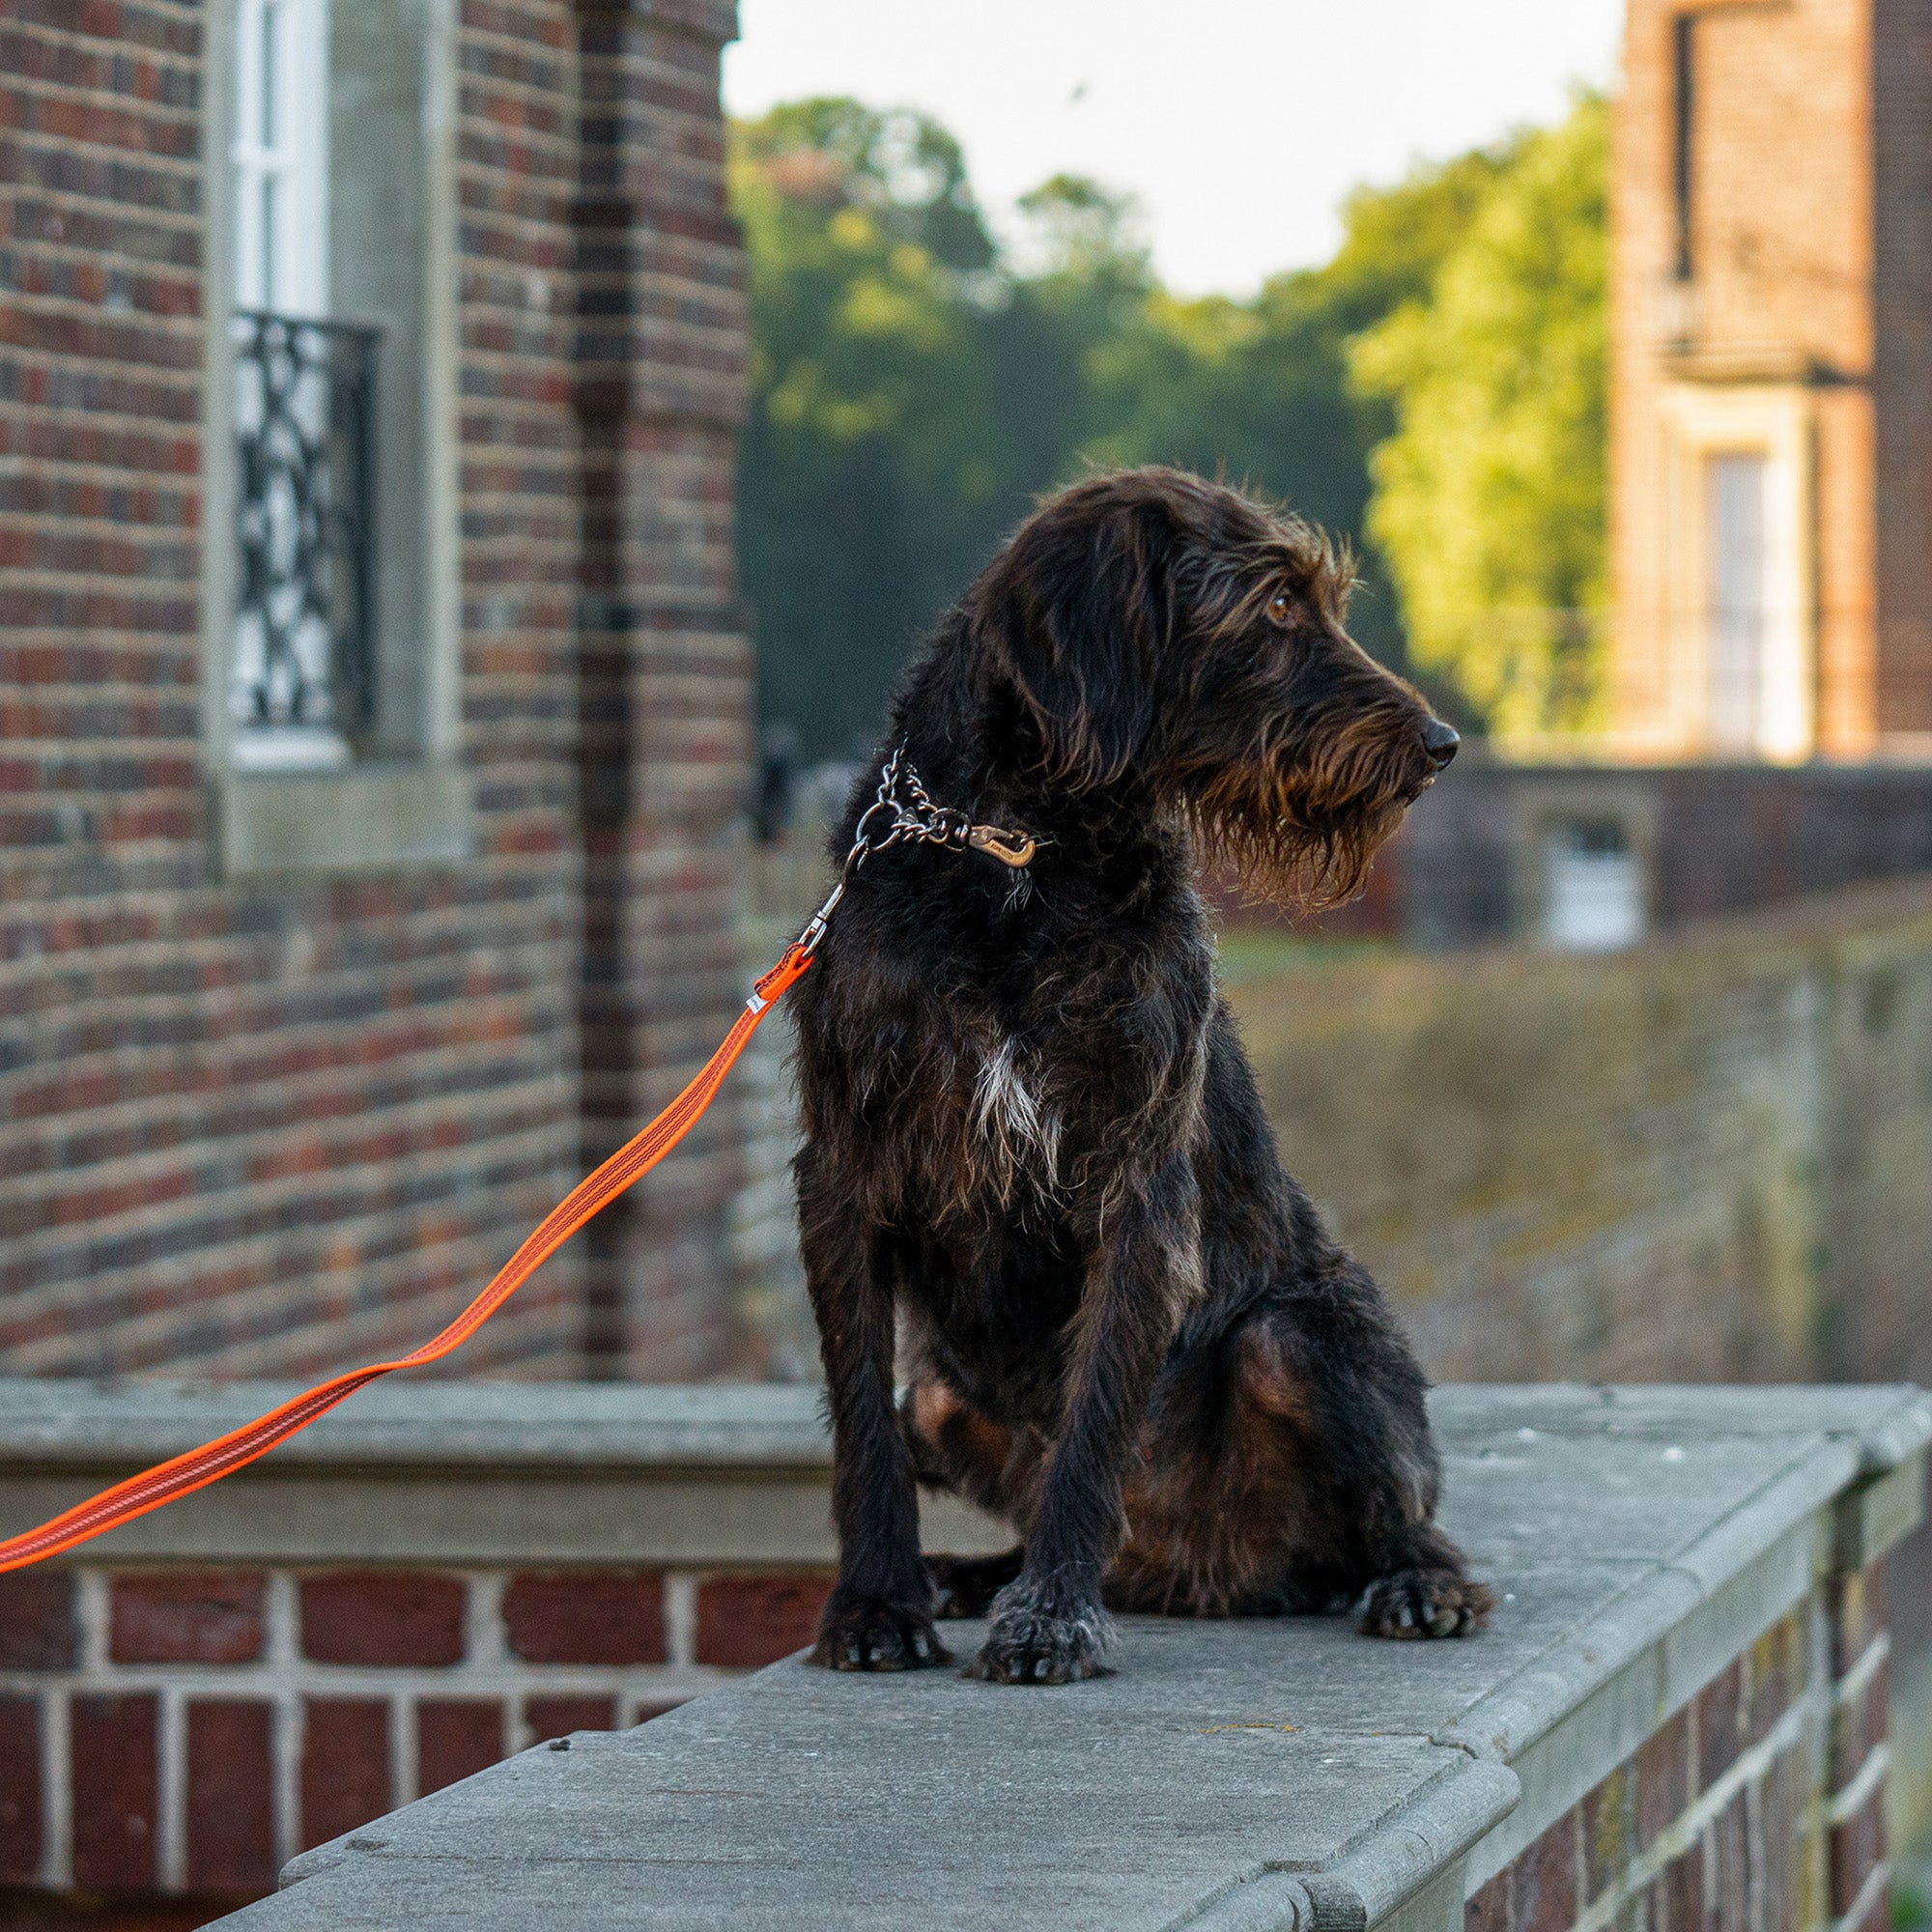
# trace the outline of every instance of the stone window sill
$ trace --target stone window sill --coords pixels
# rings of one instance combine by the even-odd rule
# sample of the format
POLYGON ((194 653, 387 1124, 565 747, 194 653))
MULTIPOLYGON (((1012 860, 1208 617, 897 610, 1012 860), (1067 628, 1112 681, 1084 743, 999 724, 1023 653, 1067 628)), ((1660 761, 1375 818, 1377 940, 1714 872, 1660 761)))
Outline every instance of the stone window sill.
POLYGON ((436 762, 372 761, 335 770, 225 773, 213 781, 218 864, 223 877, 232 879, 349 873, 460 864, 472 857, 476 847, 469 774, 457 765, 436 762))

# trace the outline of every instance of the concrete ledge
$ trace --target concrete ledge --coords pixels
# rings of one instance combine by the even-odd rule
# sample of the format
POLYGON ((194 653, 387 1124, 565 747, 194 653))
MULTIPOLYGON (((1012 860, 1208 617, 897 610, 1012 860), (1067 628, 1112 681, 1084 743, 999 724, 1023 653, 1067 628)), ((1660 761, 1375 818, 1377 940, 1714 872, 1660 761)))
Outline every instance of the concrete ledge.
POLYGON ((475 855, 470 776, 459 766, 436 761, 357 763, 338 771, 264 774, 225 773, 213 785, 220 867, 224 878, 323 874, 462 863, 475 855))
MULTIPOLYGON (((1693 1782, 1656 1858, 1709 1823, 1745 1776, 1785 1776, 1784 1758, 1823 1765, 1833 1699, 1820 1588, 1848 1551, 1865 1563, 1905 1527, 1932 1414, 1916 1390, 1463 1389, 1435 1399, 1449 1465, 1445 1519, 1505 1599, 1492 1633, 1455 1645, 1370 1643, 1338 1618, 1206 1623, 1127 1618, 1116 1676, 1052 1693, 990 1690, 945 1671, 878 1680, 831 1676, 790 1660, 630 1733, 579 1733, 565 1749, 534 1748, 294 1861, 281 1894, 225 1921, 251 1928, 589 1924, 615 1927, 965 1926, 1449 1931, 1488 1882, 1518 1867, 1687 1705, 1777 1631, 1810 1630, 1780 1716, 1714 1785, 1693 1782)), ((613 1445, 630 1442, 633 1510, 649 1510, 647 1441, 722 1480, 726 1413, 742 1404, 772 1462, 735 1464, 745 1482, 798 1484, 813 1471, 804 1391, 428 1390, 481 1411, 451 1431, 469 1457, 515 1420, 553 1430, 581 1402, 605 1461, 569 1452, 578 1476, 622 1469, 613 1445)), ((460 1457, 430 1458, 431 1418, 390 1414, 355 1425, 423 1469, 459 1470, 460 1457)), ((0 1428, 0 1454, 74 1455, 79 1417, 0 1428)), ((310 1444, 311 1463, 352 1460, 347 1426, 310 1444)), ((963 1655, 980 1633, 955 1625, 949 1638, 963 1655)))

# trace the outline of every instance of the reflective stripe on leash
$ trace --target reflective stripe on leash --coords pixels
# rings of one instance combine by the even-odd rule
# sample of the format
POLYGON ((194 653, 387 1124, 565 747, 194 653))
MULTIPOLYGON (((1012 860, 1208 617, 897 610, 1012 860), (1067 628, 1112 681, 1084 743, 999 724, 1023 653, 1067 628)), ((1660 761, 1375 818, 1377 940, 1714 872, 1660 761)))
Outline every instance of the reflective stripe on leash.
POLYGON ((259 1458, 371 1381, 396 1370, 428 1365, 451 1351, 475 1332, 557 1248, 587 1221, 661 1161, 696 1123, 772 1005, 810 968, 811 949, 801 939, 758 980, 745 1009, 705 1065, 659 1116, 574 1188, 527 1238, 484 1291, 434 1339, 401 1358, 347 1372, 301 1394, 236 1431, 130 1477, 27 1532, 0 1542, 0 1574, 50 1557, 220 1479, 259 1458))

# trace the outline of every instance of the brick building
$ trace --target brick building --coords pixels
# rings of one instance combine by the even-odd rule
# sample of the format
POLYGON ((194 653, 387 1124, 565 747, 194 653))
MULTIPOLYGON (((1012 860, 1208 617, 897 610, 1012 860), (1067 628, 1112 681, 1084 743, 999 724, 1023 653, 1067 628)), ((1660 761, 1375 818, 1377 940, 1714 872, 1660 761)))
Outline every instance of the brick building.
MULTIPOLYGON (((741 997, 732 915, 751 678, 732 583, 730 477, 746 345, 740 241, 724 204, 718 53, 736 29, 729 0, 0 0, 0 1366, 28 1375, 147 1368, 291 1375, 385 1353, 433 1331, 578 1175, 670 1096, 722 1034, 741 997)), ((465 1354, 470 1373, 703 1375, 753 1363, 736 1310, 729 1224, 742 1137, 722 1105, 675 1158, 534 1281, 465 1354)))
POLYGON ((1611 513, 1616 731, 1624 751, 1647 758, 1926 755, 1932 739, 1932 0, 1630 0, 1613 166, 1611 513))

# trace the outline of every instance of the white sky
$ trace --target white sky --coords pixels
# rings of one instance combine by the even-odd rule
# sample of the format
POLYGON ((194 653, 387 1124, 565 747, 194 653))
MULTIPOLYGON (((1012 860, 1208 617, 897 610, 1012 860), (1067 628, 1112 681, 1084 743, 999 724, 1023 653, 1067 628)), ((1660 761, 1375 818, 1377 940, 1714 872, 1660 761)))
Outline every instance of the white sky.
POLYGON ((1324 261, 1338 239, 1337 203, 1352 184, 1398 179, 1413 156, 1440 157, 1486 141, 1520 122, 1556 119, 1574 80, 1612 81, 1622 0, 741 0, 742 40, 725 54, 725 100, 733 114, 755 115, 781 99, 846 93, 877 105, 912 105, 932 113, 962 140, 975 187, 998 227, 1017 196, 1060 170, 1088 174, 1142 199, 1160 273, 1180 291, 1248 293, 1271 270, 1324 261))

